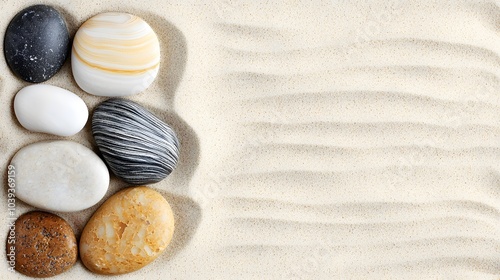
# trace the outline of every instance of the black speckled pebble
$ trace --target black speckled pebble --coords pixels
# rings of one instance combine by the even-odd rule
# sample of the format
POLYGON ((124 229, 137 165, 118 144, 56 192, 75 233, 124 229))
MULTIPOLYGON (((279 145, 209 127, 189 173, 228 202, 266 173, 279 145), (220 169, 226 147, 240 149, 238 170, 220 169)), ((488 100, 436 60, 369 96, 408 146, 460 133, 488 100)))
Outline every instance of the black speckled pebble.
POLYGON ((107 164, 114 174, 128 183, 134 185, 142 185, 154 183, 161 181, 171 173, 177 164, 179 156, 179 141, 174 131, 165 123, 137 103, 128 100, 115 98, 103 102, 95 109, 92 119, 92 131, 95 141, 107 164))
POLYGON ((52 7, 44 5, 35 5, 27 8, 18 13, 11 21, 6 31, 4 41, 4 50, 6 61, 13 72, 22 79, 29 82, 36 83, 44 82, 49 79, 58 72, 64 63, 71 47, 68 29, 62 15, 52 7))

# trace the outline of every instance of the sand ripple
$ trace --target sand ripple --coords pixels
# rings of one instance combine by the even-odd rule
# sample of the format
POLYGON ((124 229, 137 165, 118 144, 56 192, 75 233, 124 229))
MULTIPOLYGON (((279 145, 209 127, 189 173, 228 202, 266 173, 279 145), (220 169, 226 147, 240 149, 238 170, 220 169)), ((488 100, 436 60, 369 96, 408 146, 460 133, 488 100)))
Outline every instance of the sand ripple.
MULTIPOLYGON (((265 19, 248 15, 217 21, 212 28, 218 32, 220 103, 225 115, 219 121, 232 132, 225 135, 231 143, 217 154, 223 162, 209 177, 218 190, 210 201, 211 224, 217 228, 215 236, 227 237, 218 241, 217 263, 231 262, 228 273, 254 278, 332 279, 424 279, 428 278, 491 279, 500 276, 500 61, 498 14, 500 10, 494 3, 463 1, 455 3, 423 1, 414 2, 394 1, 394 6, 378 1, 349 5, 339 0, 338 5, 320 11, 312 6, 279 10, 273 5, 265 5, 270 9, 275 8, 273 16, 265 19), (369 21, 370 15, 385 17, 377 26, 369 21)), ((257 11, 255 5, 248 5, 248 13, 257 11)))

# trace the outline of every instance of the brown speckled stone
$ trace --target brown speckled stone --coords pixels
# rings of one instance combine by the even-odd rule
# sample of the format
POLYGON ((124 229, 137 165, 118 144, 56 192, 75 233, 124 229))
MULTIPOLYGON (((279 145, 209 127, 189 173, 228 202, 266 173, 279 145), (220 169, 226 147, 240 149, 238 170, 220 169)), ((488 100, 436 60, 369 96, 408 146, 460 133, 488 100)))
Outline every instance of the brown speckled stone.
MULTIPOLYGON (((73 266, 77 259, 77 245, 74 233, 70 225, 63 219, 53 214, 39 211, 34 211, 22 215, 15 221, 15 251, 16 255, 15 264, 15 269, 21 273, 33 277, 50 277, 61 273, 67 270, 73 266)), ((8 249, 14 244, 7 244, 8 249)))

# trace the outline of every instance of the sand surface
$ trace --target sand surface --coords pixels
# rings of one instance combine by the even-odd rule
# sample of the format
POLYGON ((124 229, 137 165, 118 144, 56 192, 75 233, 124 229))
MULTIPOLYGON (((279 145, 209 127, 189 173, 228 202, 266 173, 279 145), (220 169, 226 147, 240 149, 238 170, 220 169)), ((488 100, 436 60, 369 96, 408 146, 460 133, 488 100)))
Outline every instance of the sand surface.
MULTIPOLYGON (((133 13, 145 19, 160 36, 162 55, 160 74, 151 87, 141 94, 131 97, 171 125, 178 132, 182 146, 180 165, 166 180, 151 186, 161 192, 171 203, 177 219, 174 240, 168 251, 152 264, 119 279, 500 279, 500 3, 493 1, 426 1, 422 0, 362 1, 282 1, 243 0, 235 1, 95 1, 23 1, 1 0, 0 38, 11 18, 24 7, 37 3, 51 4, 63 13, 72 35, 85 20, 102 11, 119 11, 133 13)), ((40 140, 64 138, 25 131, 16 120, 12 107, 14 94, 28 84, 12 76, 3 57, 0 66, 0 177, 4 191, 0 192, 0 251, 4 252, 8 228, 6 204, 6 167, 18 148, 40 140)), ((68 60, 62 70, 46 83, 68 89, 83 98, 90 110, 105 99, 87 94, 75 85, 68 60)), ((97 206, 80 213, 58 213, 70 222, 78 235, 97 206)), ((79 261, 70 271, 54 279, 105 279, 88 271, 79 261)), ((69 138, 97 151, 88 124, 81 133, 69 138)), ((26 279, 18 273, 7 273, 7 261, 0 261, 0 279, 26 279)), ((127 185, 113 177, 107 197, 127 185)), ((17 200, 17 215, 33 208, 17 200)))

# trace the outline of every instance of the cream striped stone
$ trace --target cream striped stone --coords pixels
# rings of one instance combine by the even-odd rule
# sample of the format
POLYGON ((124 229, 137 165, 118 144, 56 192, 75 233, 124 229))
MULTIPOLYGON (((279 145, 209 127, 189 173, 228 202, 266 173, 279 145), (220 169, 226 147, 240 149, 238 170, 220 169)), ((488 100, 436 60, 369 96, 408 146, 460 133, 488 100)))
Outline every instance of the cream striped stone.
POLYGON ((158 74, 160 62, 160 49, 158 37, 149 25, 139 17, 125 13, 102 13, 89 19, 80 27, 75 36, 72 51, 72 71, 77 84, 85 91, 91 94, 101 96, 126 96, 140 93, 149 87, 158 74))

